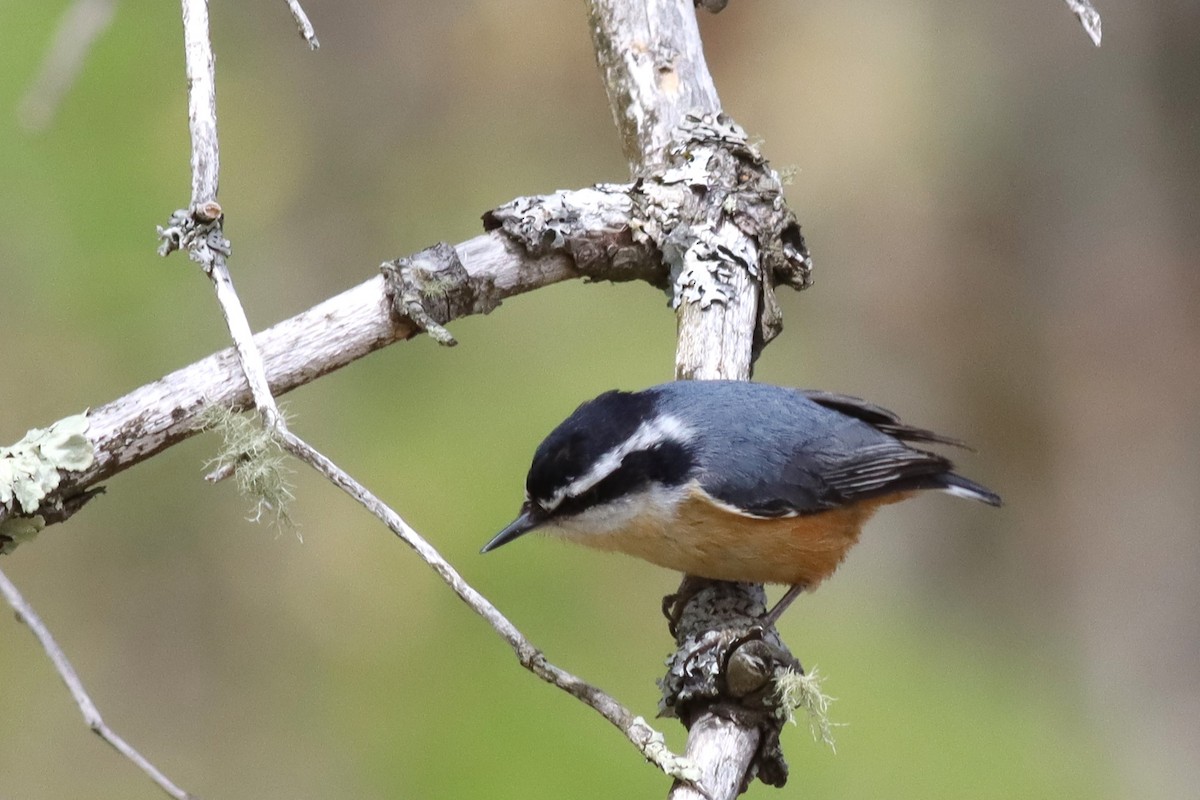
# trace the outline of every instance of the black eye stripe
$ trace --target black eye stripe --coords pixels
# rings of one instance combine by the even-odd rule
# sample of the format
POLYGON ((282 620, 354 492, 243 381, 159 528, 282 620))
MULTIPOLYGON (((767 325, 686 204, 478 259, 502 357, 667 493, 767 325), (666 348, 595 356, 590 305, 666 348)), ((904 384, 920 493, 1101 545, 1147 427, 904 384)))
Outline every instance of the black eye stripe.
POLYGON ((565 497, 555 511, 556 515, 572 515, 591 507, 598 506, 646 489, 653 485, 678 486, 688 481, 694 466, 694 460, 689 449, 681 443, 669 440, 656 443, 649 448, 632 452, 626 455, 619 466, 589 489, 575 497, 565 497))
POLYGON ((585 474, 606 452, 630 438, 646 420, 654 419, 655 413, 655 398, 652 392, 629 393, 612 391, 583 404, 546 437, 536 451, 526 482, 527 491, 531 497, 542 499, 551 498, 556 491, 585 474))

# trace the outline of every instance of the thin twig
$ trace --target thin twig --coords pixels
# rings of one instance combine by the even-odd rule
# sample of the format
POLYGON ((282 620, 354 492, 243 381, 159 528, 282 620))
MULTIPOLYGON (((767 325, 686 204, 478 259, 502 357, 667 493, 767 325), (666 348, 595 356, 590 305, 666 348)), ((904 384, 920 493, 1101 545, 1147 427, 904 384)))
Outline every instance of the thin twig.
MULTIPOLYGON (((201 263, 212 278, 242 365, 264 423, 274 428, 284 448, 319 471, 382 520, 400 538, 415 550, 472 609, 482 616, 515 651, 521 664, 544 680, 558 686, 597 710, 629 738, 644 756, 673 777, 687 779, 694 775, 687 762, 668 751, 660 734, 609 695, 550 663, 489 601, 467 583, 433 547, 392 510, 324 456, 289 431, 271 396, 263 362, 229 277, 224 257, 227 248, 218 236, 219 248, 212 249, 212 237, 193 237, 191 257, 201 263)), ((206 0, 182 0, 189 85, 189 111, 193 148, 193 180, 192 217, 198 217, 198 210, 215 207, 210 215, 214 225, 220 225, 220 207, 216 203, 218 151, 216 131, 214 62, 208 31, 206 0)), ((292 2, 293 13, 304 12, 292 2)))
MULTIPOLYGON (((474 611, 484 618, 515 651, 521 664, 544 680, 563 689, 599 712, 631 740, 643 755, 673 777, 687 779, 694 777, 688 763, 666 749, 662 735, 608 694, 548 662, 500 611, 470 585, 433 547, 390 508, 315 449, 287 429, 270 393, 265 369, 226 268, 222 248, 210 249, 211 240, 197 237, 192 241, 205 250, 198 258, 194 248, 191 256, 202 263, 212 277, 243 369, 254 393, 255 403, 266 424, 274 428, 284 449, 311 465, 383 521, 400 539, 413 548, 474 611)), ((219 225, 219 208, 216 204, 218 150, 216 133, 214 61, 208 35, 206 0, 183 0, 193 152, 193 216, 209 203, 217 207, 212 220, 219 225)), ((294 14, 300 7, 292 2, 294 14)))
POLYGON ((242 369, 250 385, 256 407, 266 425, 283 430, 286 426, 283 414, 279 410, 269 387, 263 358, 253 340, 253 332, 234 288, 231 277, 223 257, 217 256, 211 276, 231 337, 234 341, 242 369))
POLYGON ((562 689, 594 709, 621 731, 645 757, 669 775, 686 781, 695 780, 696 774, 690 762, 672 753, 665 745, 662 735, 610 695, 551 663, 491 602, 471 586, 437 550, 394 511, 330 460, 294 434, 287 430, 279 432, 279 439, 285 450, 314 468, 377 517, 398 537, 415 551, 469 607, 483 618, 515 652, 521 665, 545 681, 562 689))
MULTIPOLYGON (((207 0, 182 0, 186 75, 188 88, 189 128, 191 139, 192 208, 196 209, 203 204, 216 201, 218 192, 219 160, 215 84, 215 60, 210 38, 207 0)), ((219 209, 209 217, 214 220, 220 217, 219 209)))
POLYGON ((211 279, 257 409, 267 425, 281 429, 285 424, 268 385, 263 359, 253 340, 253 332, 235 290, 226 262, 229 247, 222 234, 221 225, 223 214, 217 200, 219 181, 219 148, 217 130, 215 84, 215 60, 210 39, 207 0, 182 0, 186 67, 189 103, 189 125, 192 147, 192 218, 212 228, 208 235, 192 237, 188 254, 202 266, 211 279))
POLYGON ((22 126, 31 131, 45 130, 51 123, 65 94, 78 78, 87 55, 95 41, 111 24, 116 5, 115 0, 76 0, 63 14, 51 45, 36 77, 20 102, 17 116, 22 126))
POLYGON ((1067 5, 1078 18, 1096 47, 1101 45, 1102 32, 1101 25, 1101 16, 1089 0, 1066 0, 1067 5))
POLYGON ((308 44, 311 50, 316 50, 320 46, 313 27, 306 13, 300 4, 299 0, 286 0, 289 9, 297 25, 299 34, 308 44))
POLYGON ((195 796, 179 788, 105 723, 95 705, 89 696, 76 672, 48 629, 14 584, 0 570, 0 591, 15 612, 18 619, 26 624, 38 640, 60 676, 68 688, 89 728, 146 774, 169 795, 179 800, 195 800, 195 796))

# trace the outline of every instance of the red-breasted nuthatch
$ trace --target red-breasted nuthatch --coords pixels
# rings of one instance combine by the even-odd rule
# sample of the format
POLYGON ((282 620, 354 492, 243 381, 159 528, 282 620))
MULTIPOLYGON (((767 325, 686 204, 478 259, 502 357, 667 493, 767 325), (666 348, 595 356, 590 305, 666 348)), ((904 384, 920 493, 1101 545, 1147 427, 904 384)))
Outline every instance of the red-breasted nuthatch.
POLYGON ((485 553, 538 528, 592 548, 623 552, 687 574, 719 580, 788 584, 792 587, 767 618, 771 623, 802 590, 814 587, 835 571, 876 509, 922 490, 937 490, 998 506, 1001 499, 988 489, 953 472, 953 464, 943 456, 910 446, 910 442, 961 445, 956 440, 904 424, 894 413, 854 397, 740 381, 678 381, 635 392, 610 391, 580 406, 541 443, 532 460, 521 514, 482 548, 485 553))

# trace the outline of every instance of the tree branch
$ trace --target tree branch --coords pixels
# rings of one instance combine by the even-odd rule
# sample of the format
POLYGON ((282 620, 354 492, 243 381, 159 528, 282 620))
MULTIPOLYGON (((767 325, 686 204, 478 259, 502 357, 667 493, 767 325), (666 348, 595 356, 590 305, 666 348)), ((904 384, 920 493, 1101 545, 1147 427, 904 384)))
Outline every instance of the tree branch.
POLYGON ((320 45, 312 25, 306 13, 298 0, 286 0, 290 12, 297 26, 299 34, 309 46, 311 50, 317 50, 320 45))
POLYGON ((1096 47, 1101 46, 1102 34, 1102 23, 1100 14, 1094 7, 1090 0, 1065 0, 1071 11, 1077 16, 1085 31, 1091 39, 1096 47))
MULTIPOLYGON (((225 260, 230 248, 221 235, 221 208, 216 204, 218 149, 216 131, 213 59, 207 24, 207 0, 183 0, 194 174, 191 219, 181 219, 183 232, 166 237, 170 244, 177 236, 188 244, 189 256, 203 267, 214 283, 236 350, 238 360, 264 425, 273 432, 283 448, 324 475, 379 518, 437 572, 439 576, 513 648, 521 664, 552 685, 558 686, 601 713, 636 745, 643 756, 677 779, 685 781, 695 778, 695 769, 668 750, 661 735, 611 696, 548 662, 505 616, 473 587, 422 537, 395 512, 317 450, 289 431, 272 395, 264 364, 233 286, 225 260), (197 223, 197 231, 188 229, 189 222, 197 223)), ((408 317, 445 344, 455 343, 437 317, 453 317, 455 304, 486 312, 500 302, 478 296, 453 248, 441 244, 412 259, 383 265, 392 310, 408 317)), ((297 3, 292 3, 293 14, 307 22, 297 3)))
MULTIPOLYGON (((88 412, 88 437, 95 447, 95 462, 85 471, 64 473, 57 495, 67 499, 197 433, 198 414, 210 403, 242 411, 252 406, 252 398, 233 349, 225 349, 88 412)), ((384 277, 377 276, 254 336, 255 345, 262 354, 270 391, 277 396, 318 378, 387 345, 416 336, 422 330, 408 319, 395 318, 384 277)), ((487 288, 499 300, 580 275, 568 255, 558 251, 539 257, 527 257, 501 233, 488 233, 454 247, 473 285, 487 288)), ((14 513, 10 507, 0 506, 0 520, 14 513)))
MULTIPOLYGON (((390 276, 399 264, 407 264, 408 288, 413 290, 450 249, 457 267, 454 274, 437 273, 437 291, 423 297, 440 325, 469 314, 487 313, 507 298, 570 278, 617 281, 644 279, 662 287, 667 283, 658 246, 650 240, 634 241, 633 230, 652 227, 651 221, 638 219, 630 185, 605 185, 516 200, 485 215, 485 226, 493 230, 454 246, 440 245, 384 266, 390 276)), ((200 412, 210 404, 237 410, 253 407, 253 400, 233 348, 219 352, 87 412, 87 437, 94 451, 90 466, 77 471, 62 470, 53 491, 36 510, 0 501, 0 523, 13 516, 44 516, 47 524, 64 520, 79 507, 76 501, 104 481, 198 432, 200 412)), ((424 330, 394 303, 405 289, 396 278, 377 276, 254 336, 254 345, 261 354, 270 392, 278 396, 397 341, 412 338, 424 330)))
POLYGON ((668 146, 672 143, 674 131, 687 114, 719 113, 721 109, 716 90, 706 64, 691 3, 674 0, 647 0, 641 4, 617 0, 588 0, 588 11, 596 56, 626 158, 635 177, 666 163, 668 146))
POLYGON ((445 558, 394 511, 332 462, 290 431, 279 431, 280 442, 289 453, 309 464, 378 518, 398 537, 413 549, 470 608, 482 617, 513 650, 520 664, 543 680, 567 692, 595 710, 616 727, 636 746, 643 756, 671 776, 686 783, 698 777, 690 762, 675 755, 666 746, 663 737, 640 716, 636 716, 609 694, 551 663, 489 600, 468 584, 445 558))
POLYGON ((232 281, 226 260, 231 246, 222 233, 223 212, 217 201, 219 182, 219 143, 217 135, 215 61, 209 32, 208 0, 182 0, 182 4, 191 144, 192 189, 190 215, 176 211, 171 220, 178 224, 160 232, 166 244, 160 250, 164 255, 176 246, 186 246, 190 259, 200 265, 213 282, 216 295, 238 354, 238 362, 249 385, 255 406, 266 425, 279 429, 285 424, 269 387, 262 358, 253 340, 253 333, 232 281))
MULTIPOLYGON (((597 58, 626 156, 635 177, 685 185, 693 198, 680 218, 670 220, 664 253, 673 283, 679 333, 675 371, 676 379, 748 379, 758 350, 779 331, 780 323, 772 286, 780 280, 800 289, 808 286, 811 263, 797 224, 783 200, 781 183, 738 126, 724 117, 703 53, 692 2, 685 0, 652 0, 641 5, 614 0, 588 0, 597 58)), ((707 582, 705 591, 684 590, 695 582, 686 577, 679 595, 670 600, 677 620, 677 651, 664 684, 664 711, 679 715, 689 729, 687 754, 702 772, 696 784, 677 783, 672 798, 734 798, 756 774, 779 786, 787 777, 778 746, 779 721, 766 703, 752 709, 724 690, 730 658, 751 641, 745 634, 756 616, 731 614, 732 609, 761 608, 763 593, 758 585, 707 582), (701 597, 722 597, 709 614, 694 613, 701 597)), ((798 664, 774 638, 766 654, 788 668, 798 664)))
POLYGON ((145 773, 166 793, 177 800, 194 800, 194 796, 179 788, 143 756, 105 723, 68 659, 38 615, 4 573, 0 571, 0 592, 13 609, 18 620, 25 623, 38 640, 71 694, 89 728, 145 773))

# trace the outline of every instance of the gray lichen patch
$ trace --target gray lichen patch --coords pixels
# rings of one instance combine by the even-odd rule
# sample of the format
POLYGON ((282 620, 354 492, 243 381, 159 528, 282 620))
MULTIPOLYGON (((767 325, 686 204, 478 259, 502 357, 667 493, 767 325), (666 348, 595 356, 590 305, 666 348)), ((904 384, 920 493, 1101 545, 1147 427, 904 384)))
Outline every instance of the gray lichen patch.
POLYGON ((605 183, 578 190, 563 190, 549 195, 520 197, 483 215, 484 230, 498 230, 535 259, 558 253, 570 257, 581 274, 589 281, 621 281, 642 280, 665 290, 668 286, 667 276, 655 244, 647 237, 638 233, 639 218, 635 211, 636 184, 615 184, 605 183))
POLYGON ((399 316, 408 319, 440 344, 453 347, 458 342, 444 326, 453 319, 474 314, 488 314, 501 304, 492 280, 472 277, 465 268, 453 246, 443 242, 409 257, 382 263, 381 269, 394 312, 399 316))
POLYGON ((534 258, 559 253, 570 257, 579 271, 590 280, 644 280, 667 291, 673 308, 694 304, 703 309, 729 305, 735 274, 745 273, 761 287, 756 351, 777 335, 783 326, 774 287, 785 285, 801 291, 811 285, 812 262, 797 219, 784 198, 783 181, 742 128, 724 114, 688 115, 674 132, 662 167, 646 171, 630 184, 601 184, 585 189, 517 199, 484 215, 485 231, 499 230, 534 258))
POLYGON ((82 471, 91 466, 95 458, 94 444, 85 436, 89 423, 86 413, 65 418, 44 429, 32 429, 15 445, 0 448, 0 509, 6 512, 0 526, 0 555, 9 552, 20 543, 33 537, 45 524, 44 518, 36 514, 46 497, 59 487, 62 471, 82 471))

